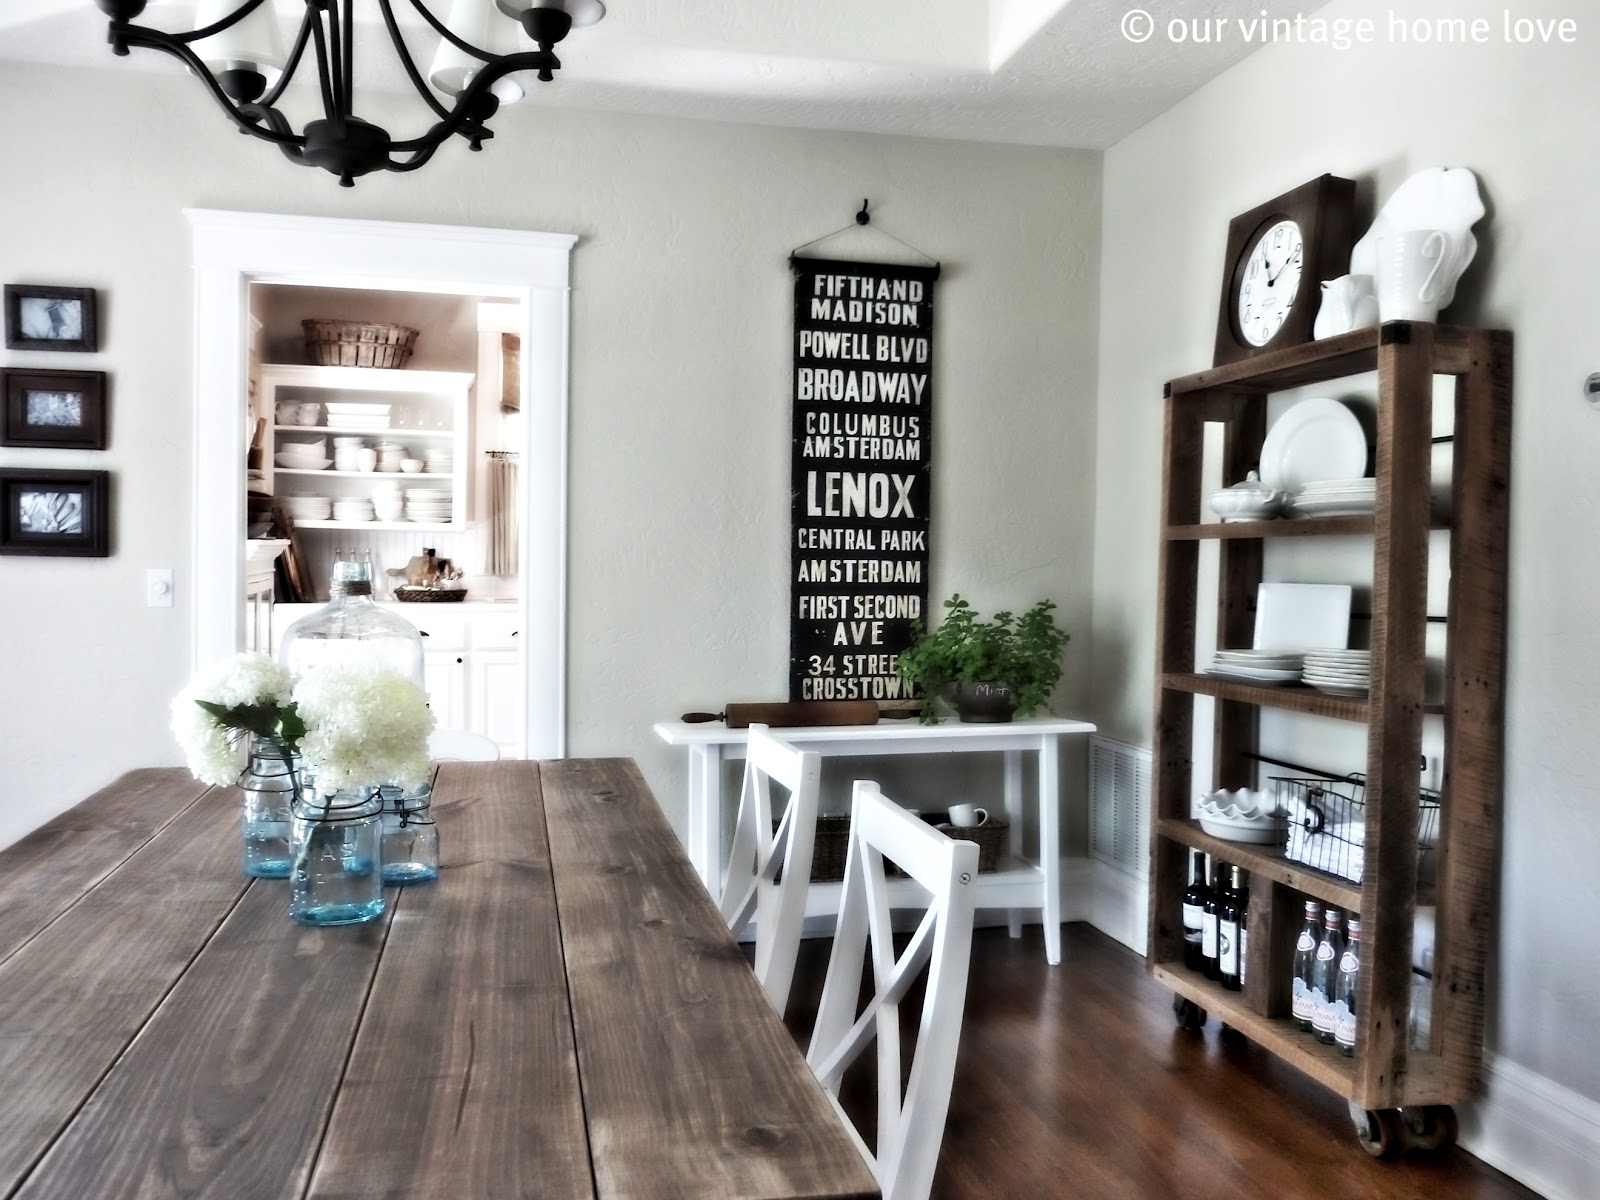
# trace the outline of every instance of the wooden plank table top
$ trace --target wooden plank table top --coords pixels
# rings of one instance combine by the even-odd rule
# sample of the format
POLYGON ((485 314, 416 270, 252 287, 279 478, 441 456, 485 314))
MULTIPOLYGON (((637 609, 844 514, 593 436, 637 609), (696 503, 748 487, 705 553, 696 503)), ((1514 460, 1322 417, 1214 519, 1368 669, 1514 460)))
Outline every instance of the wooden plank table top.
POLYGON ((201 787, 179 770, 134 771, 0 855, 0 1197, 32 1200, 432 1198, 871 1197, 880 1193, 842 1125, 764 996, 637 771, 625 760, 443 764, 433 794, 444 854, 438 882, 389 891, 385 916, 368 926, 313 930, 288 919, 286 882, 247 879, 240 864, 238 794, 201 787))

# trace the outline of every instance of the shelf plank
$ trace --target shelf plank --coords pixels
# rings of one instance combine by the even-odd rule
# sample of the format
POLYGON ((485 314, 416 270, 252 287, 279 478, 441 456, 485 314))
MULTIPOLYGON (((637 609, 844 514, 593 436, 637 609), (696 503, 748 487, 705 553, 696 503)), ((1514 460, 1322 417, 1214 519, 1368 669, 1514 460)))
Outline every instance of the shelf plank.
POLYGON ((1353 516, 1194 524, 1171 526, 1166 529, 1164 535, 1168 540, 1209 540, 1320 536, 1371 535, 1374 521, 1370 515, 1353 516))
POLYGON ((396 427, 373 428, 357 428, 323 425, 274 425, 274 433, 294 434, 322 432, 355 436, 375 436, 398 435, 403 437, 450 438, 455 436, 453 430, 447 429, 396 427))
POLYGON ((453 474, 433 472, 399 472, 375 470, 371 471, 344 471, 325 469, 311 469, 289 468, 279 466, 275 468, 275 474, 284 475, 302 475, 329 478, 388 479, 413 481, 442 480, 448 481, 453 479, 453 474))
POLYGON ((1209 1016, 1227 1024, 1297 1069, 1348 1098, 1353 1094, 1355 1082, 1355 1059, 1340 1054, 1335 1047, 1324 1045, 1296 1027, 1290 1019, 1266 1017, 1252 1010, 1246 1003, 1242 994, 1224 989, 1219 984, 1185 968, 1181 963, 1157 963, 1151 965, 1152 974, 1158 981, 1206 1010, 1209 1016))
POLYGON ((334 520, 295 520, 295 528, 299 530, 310 529, 347 529, 390 532, 458 532, 466 529, 466 525, 447 522, 415 522, 409 521, 383 522, 379 521, 345 522, 334 520))
MULTIPOLYGON (((1201 395, 1214 389, 1266 392, 1319 383, 1377 370, 1378 346, 1387 342, 1410 342, 1413 323, 1395 322, 1385 326, 1373 326, 1179 377, 1168 382, 1166 389, 1168 396, 1201 395)), ((1433 326, 1432 369, 1441 374, 1458 374, 1468 369, 1468 330, 1447 326, 1433 326)))
POLYGON ((1243 868, 1254 878, 1271 879, 1312 897, 1354 913, 1359 913, 1361 905, 1361 890, 1359 885, 1287 860, 1281 847, 1222 840, 1207 834, 1196 821, 1163 817, 1158 823, 1157 831, 1161 836, 1243 868))
POLYGON ((1260 706, 1299 712, 1357 722, 1366 722, 1368 705, 1366 699, 1332 696, 1301 685, 1270 687, 1195 673, 1164 673, 1161 678, 1161 687, 1166 690, 1211 696, 1221 700, 1240 701, 1260 706))

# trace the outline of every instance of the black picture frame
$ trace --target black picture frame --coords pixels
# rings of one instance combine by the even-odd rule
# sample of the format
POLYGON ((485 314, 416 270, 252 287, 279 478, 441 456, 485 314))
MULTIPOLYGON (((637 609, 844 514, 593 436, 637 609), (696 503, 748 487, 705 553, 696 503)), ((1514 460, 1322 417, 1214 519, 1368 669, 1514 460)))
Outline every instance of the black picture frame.
POLYGON ((91 449, 102 450, 107 448, 106 372, 83 371, 0 369, 0 446, 91 449))
POLYGON ((8 284, 2 289, 6 349, 64 352, 97 352, 98 348, 97 295, 95 289, 36 285, 8 284))
POLYGON ((0 468, 0 555, 104 557, 110 556, 110 475, 108 471, 58 470, 0 468))

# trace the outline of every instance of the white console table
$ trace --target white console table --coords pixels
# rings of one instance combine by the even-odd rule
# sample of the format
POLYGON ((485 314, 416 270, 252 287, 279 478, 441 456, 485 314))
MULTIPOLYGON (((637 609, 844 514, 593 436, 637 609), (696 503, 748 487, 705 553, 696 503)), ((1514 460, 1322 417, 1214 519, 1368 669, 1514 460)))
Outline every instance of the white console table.
MULTIPOLYGON (((1010 827, 1009 851, 996 871, 978 876, 978 906, 1009 909, 1012 936, 1020 936, 1021 909, 1040 909, 1048 962, 1059 964, 1061 910, 1059 744, 1062 737, 1092 734, 1097 726, 1083 721, 1051 717, 1034 717, 1001 724, 963 724, 951 722, 926 727, 913 721, 884 721, 875 725, 780 729, 772 732, 802 749, 830 757, 852 757, 1003 752, 1003 804, 1010 827), (1037 810, 1041 850, 1037 864, 1022 859, 1023 754, 1037 755, 1037 810)), ((730 730, 721 721, 704 723, 660 722, 653 729, 668 744, 688 748, 688 855, 711 895, 719 895, 723 872, 722 849, 727 818, 723 797, 722 766, 725 759, 743 758, 747 733, 743 729, 730 730)), ((841 884, 816 882, 809 891, 807 916, 837 913, 841 884)))

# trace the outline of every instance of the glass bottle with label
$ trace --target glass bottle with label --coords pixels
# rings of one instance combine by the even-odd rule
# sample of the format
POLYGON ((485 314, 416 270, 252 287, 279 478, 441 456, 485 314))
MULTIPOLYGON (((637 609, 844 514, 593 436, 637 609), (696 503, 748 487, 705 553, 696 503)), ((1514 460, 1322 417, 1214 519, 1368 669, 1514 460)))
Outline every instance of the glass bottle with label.
POLYGON ((1219 979, 1223 989, 1241 991, 1241 963, 1242 933, 1245 923, 1243 880, 1241 868, 1235 865, 1228 868, 1229 880, 1219 908, 1218 945, 1219 979))
POLYGON ((1322 906, 1318 901, 1308 900, 1304 902, 1305 923, 1298 937, 1293 964, 1292 997, 1292 1016, 1295 1024, 1300 1030, 1310 1033, 1313 1028, 1312 978, 1321 923, 1322 906))
POLYGON ((1206 978, 1215 980, 1220 979, 1219 946, 1219 932, 1221 901, 1223 891, 1222 876, 1222 865, 1207 857, 1209 884, 1202 917, 1202 969, 1206 978))
POLYGON ((1356 1035, 1357 996, 1359 972, 1360 921, 1354 916, 1347 921, 1347 944, 1341 957, 1333 1004, 1333 1018, 1335 1043, 1342 1054, 1353 1057, 1356 1035))
POLYGON ((1204 875, 1204 857, 1201 852, 1192 850, 1190 854, 1188 884, 1182 899, 1182 917, 1184 932, 1184 960, 1187 968, 1196 971, 1204 971, 1203 947, 1203 934, 1204 908, 1209 892, 1204 875))
POLYGON ((1324 935, 1318 944, 1312 978, 1313 1032, 1318 1041, 1332 1046, 1335 1042, 1333 1000, 1344 943, 1341 933, 1341 911, 1330 907, 1324 911, 1324 935))

